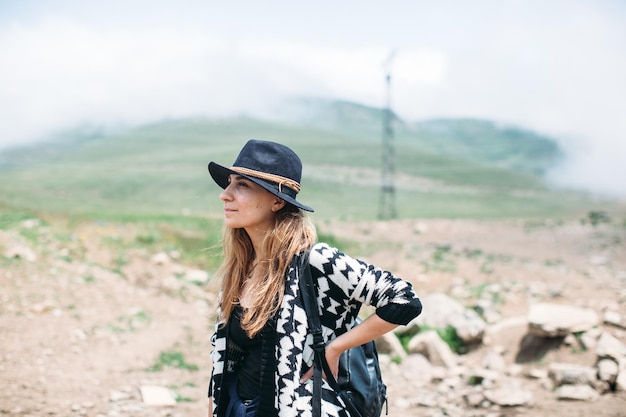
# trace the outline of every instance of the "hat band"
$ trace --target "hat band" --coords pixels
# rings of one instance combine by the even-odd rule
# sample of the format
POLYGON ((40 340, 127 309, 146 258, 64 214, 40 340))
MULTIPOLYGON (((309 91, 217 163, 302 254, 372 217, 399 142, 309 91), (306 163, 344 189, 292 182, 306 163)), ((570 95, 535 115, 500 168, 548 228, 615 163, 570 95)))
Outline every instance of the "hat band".
POLYGON ((246 168, 240 167, 231 167, 231 170, 241 174, 250 176, 266 180, 277 183, 279 192, 282 192, 282 185, 284 185, 297 193, 301 190, 301 185, 297 182, 291 179, 277 175, 262 172, 246 168))

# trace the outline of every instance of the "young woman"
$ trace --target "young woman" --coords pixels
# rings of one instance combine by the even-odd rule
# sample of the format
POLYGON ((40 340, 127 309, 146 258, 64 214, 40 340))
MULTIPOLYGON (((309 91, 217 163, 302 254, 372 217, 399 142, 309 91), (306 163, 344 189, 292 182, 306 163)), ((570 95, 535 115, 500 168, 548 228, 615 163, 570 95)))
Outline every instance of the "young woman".
MULTIPOLYGON (((244 146, 232 167, 228 168, 211 161, 209 168, 210 175, 223 190, 219 196, 224 205, 224 260, 217 274, 222 280, 219 302, 218 321, 212 340, 214 348, 211 355, 213 366, 209 392, 209 415, 221 417, 242 416, 311 416, 313 341, 307 337, 307 319, 298 285, 299 274, 294 262, 298 255, 310 251, 309 261, 316 286, 326 347, 326 356, 332 372, 337 376, 339 357, 343 351, 377 338, 399 325, 406 324, 421 313, 421 304, 409 283, 373 266, 352 258, 323 243, 316 243, 316 230, 304 212, 314 210, 296 200, 300 187, 302 165, 298 156, 286 146, 268 141, 250 140, 244 146), (375 313, 354 327, 360 307, 364 303, 376 308, 375 313)), ((322 396, 322 415, 327 416, 349 416, 344 405, 324 380, 322 396)))

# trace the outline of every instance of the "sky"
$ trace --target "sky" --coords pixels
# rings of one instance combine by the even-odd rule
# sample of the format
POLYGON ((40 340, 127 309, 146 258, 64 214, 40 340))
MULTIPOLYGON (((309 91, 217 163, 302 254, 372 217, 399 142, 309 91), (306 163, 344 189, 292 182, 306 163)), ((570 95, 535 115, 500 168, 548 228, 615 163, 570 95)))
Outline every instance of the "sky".
POLYGON ((358 0, 301 2, 294 1, 90 0, 0 0, 0 148, 34 142, 49 134, 82 125, 104 126, 148 123, 167 117, 251 115, 270 116, 275 103, 285 98, 307 96, 349 100, 377 107, 385 106, 385 74, 391 74, 391 102, 393 110, 407 122, 433 118, 476 117, 519 126, 556 138, 569 156, 566 163, 550 175, 556 183, 626 197, 626 2, 621 0, 492 0, 386 1, 358 0))

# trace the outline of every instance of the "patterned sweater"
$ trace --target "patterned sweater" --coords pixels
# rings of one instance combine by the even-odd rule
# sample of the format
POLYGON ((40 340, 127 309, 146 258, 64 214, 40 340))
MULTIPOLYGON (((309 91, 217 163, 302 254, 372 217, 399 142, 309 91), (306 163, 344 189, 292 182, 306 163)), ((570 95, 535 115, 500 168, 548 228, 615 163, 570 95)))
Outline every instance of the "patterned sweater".
MULTIPOLYGON (((323 243, 318 243, 312 247, 309 260, 313 277, 316 283, 324 340, 328 342, 349 330, 354 325, 362 303, 376 308, 376 314, 388 322, 404 325, 420 314, 422 307, 410 284, 388 272, 350 257, 323 243)), ((284 296, 276 318, 262 333, 261 400, 258 415, 263 417, 274 416, 284 417, 297 416, 311 417, 312 379, 300 384, 301 373, 313 364, 312 336, 308 334, 308 324, 298 285, 298 270, 292 266, 286 274, 286 284, 284 296)), ((222 393, 222 387, 226 387, 228 378, 232 371, 225 322, 216 324, 216 331, 212 338, 213 350, 211 354, 213 365, 209 394, 212 398, 214 416, 222 416, 227 405, 226 390, 222 393)), ((324 379, 322 398, 322 415, 350 417, 342 402, 324 379)))

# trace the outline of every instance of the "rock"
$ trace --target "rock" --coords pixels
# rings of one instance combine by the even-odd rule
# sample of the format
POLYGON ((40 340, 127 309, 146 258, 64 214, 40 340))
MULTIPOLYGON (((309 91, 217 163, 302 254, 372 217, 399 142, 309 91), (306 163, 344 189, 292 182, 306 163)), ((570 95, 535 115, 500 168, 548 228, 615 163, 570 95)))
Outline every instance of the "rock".
POLYGON ((379 352, 386 353, 395 358, 403 359, 407 357, 407 354, 405 350, 397 336, 392 332, 386 333, 377 339, 376 340, 376 347, 379 352))
POLYGON ((520 364, 514 364, 516 363, 509 365, 505 371, 507 375, 517 377, 523 376, 524 371, 524 367, 520 364))
POLYGON ((428 225, 422 222, 419 222, 414 224, 414 231, 416 234, 420 234, 425 233, 428 231, 428 225))
POLYGON ((568 384, 560 386, 556 389, 555 394, 556 398, 560 400, 568 400, 589 401, 593 401, 599 398, 598 392, 588 385, 584 384, 577 384, 575 385, 568 384))
POLYGON ((13 259, 22 259, 29 262, 33 262, 36 261, 37 257, 33 250, 28 247, 24 245, 17 244, 12 246, 5 250, 4 255, 6 258, 13 259))
POLYGON ((596 371, 594 368, 590 367, 573 364, 557 363, 553 363, 549 365, 548 372, 550 378, 556 386, 567 384, 577 384, 581 385, 586 384, 590 386, 593 386, 596 380, 596 371))
POLYGON ((486 369, 503 372, 506 367, 506 363, 502 355, 503 348, 499 347, 493 347, 487 352, 482 362, 482 366, 486 369))
POLYGON ((609 358, 615 360, 618 364, 626 361, 626 345, 614 336, 607 332, 603 332, 600 337, 597 344, 596 349, 596 354, 598 358, 609 358))
POLYGON ((470 371, 466 372, 467 378, 466 377, 467 382, 471 385, 480 385, 484 387, 489 388, 495 387, 496 383, 503 378, 502 373, 482 368, 477 368, 470 371))
POLYGON ((494 301, 490 299, 481 299, 476 302, 473 308, 477 313, 481 315, 488 324, 493 324, 498 322, 501 318, 501 316, 497 309, 494 301))
POLYGON ((583 350, 589 350, 594 349, 597 345, 597 343, 602 331, 598 328, 594 328, 581 334, 578 340, 583 350))
POLYGON ((143 403, 148 406, 176 406, 176 398, 172 391, 166 387, 158 386, 147 385, 139 387, 141 394, 143 403))
POLYGON ((53 301, 47 300, 41 303, 36 303, 29 306, 30 311, 34 313, 39 314, 45 313, 51 311, 55 311, 53 310, 57 307, 56 306, 53 301))
POLYGON ((626 362, 620 364, 620 367, 619 372, 616 378, 615 384, 615 388, 616 392, 626 392, 626 362))
POLYGON ((578 339, 573 334, 569 334, 564 338, 563 343, 564 345, 570 347, 579 345, 578 344, 578 339))
POLYGON ((423 407, 427 407, 431 408, 437 406, 437 400, 436 396, 432 393, 422 393, 416 397, 412 400, 412 403, 418 406, 423 407))
POLYGON ((591 257, 589 263, 595 266, 605 265, 609 263, 609 258, 605 257, 606 256, 595 255, 591 257))
POLYGON ((122 391, 111 391, 109 397, 110 402, 117 402, 126 400, 130 399, 130 394, 126 392, 122 391))
POLYGON ((433 367, 426 357, 420 354, 412 354, 414 355, 409 355, 402 361, 401 368, 401 373, 408 382, 418 383, 418 385, 421 383, 430 382, 433 371, 432 372, 433 367))
POLYGON ((477 312, 472 309, 466 308, 457 301, 442 293, 434 293, 426 296, 423 301, 428 307, 418 318, 422 324, 432 328, 444 329, 451 326, 462 341, 467 344, 472 344, 479 343, 482 339, 486 328, 486 324, 480 317, 477 312))
POLYGON ((619 312, 613 311, 607 311, 604 313, 603 320, 605 324, 608 324, 619 328, 626 329, 626 321, 619 312))
POLYGON ((158 265, 168 265, 172 262, 168 254, 163 252, 160 252, 153 255, 150 260, 153 264, 158 265))
POLYGON ((182 282, 174 276, 167 276, 161 280, 161 287, 166 290, 173 292, 177 292, 184 286, 183 282, 182 282))
POLYGON ((483 392, 477 391, 475 392, 471 392, 467 393, 464 395, 464 399, 466 403, 469 407, 476 408, 480 407, 484 400, 485 400, 485 396, 483 392))
POLYGON ((185 275, 185 279, 188 281, 196 283, 202 284, 206 283, 209 279, 209 275, 207 271, 196 269, 190 269, 186 271, 185 275))
POLYGON ((543 369, 531 368, 533 369, 529 369, 526 375, 530 378, 535 379, 544 379, 548 378, 548 371, 544 369, 543 369))
POLYGON ((504 318, 496 323, 490 325, 486 328, 483 340, 483 344, 504 343, 504 341, 508 341, 513 337, 527 333, 527 316, 515 316, 504 318))
POLYGON ((563 337, 569 334, 586 331, 599 324, 599 319, 597 314, 594 310, 567 305, 544 303, 539 303, 531 306, 528 315, 528 319, 529 333, 541 337, 563 337))
POLYGON ((408 399, 400 397, 400 398, 395 399, 393 405, 395 408, 404 409, 409 409, 412 407, 412 403, 408 399))
POLYGON ((598 371, 598 378, 602 381, 608 382, 609 384, 613 384, 616 382, 617 376, 619 373, 619 367, 618 363, 614 360, 609 358, 604 358, 599 360, 596 366, 598 371))
POLYGON ((450 369, 457 365, 457 358, 450 348, 439 336, 435 331, 426 331, 428 332, 421 333, 413 337, 408 344, 409 353, 420 353, 427 357, 434 366, 443 366, 450 369))
POLYGON ((534 399, 532 393, 528 390, 524 389, 513 381, 510 383, 495 389, 487 390, 484 393, 485 397, 492 403, 504 407, 512 407, 531 405, 534 399))
POLYGON ((25 229, 33 229, 38 227, 42 224, 40 220, 35 218, 36 219, 27 219, 21 222, 20 226, 25 229))

